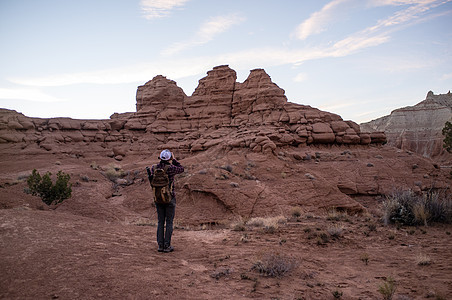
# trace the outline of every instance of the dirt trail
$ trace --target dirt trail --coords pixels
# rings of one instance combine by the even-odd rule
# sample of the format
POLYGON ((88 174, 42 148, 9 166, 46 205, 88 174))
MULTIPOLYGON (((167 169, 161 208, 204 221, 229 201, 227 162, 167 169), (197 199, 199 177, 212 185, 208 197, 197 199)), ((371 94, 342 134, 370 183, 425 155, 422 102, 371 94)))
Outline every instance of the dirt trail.
POLYGON ((2 270, 0 280, 0 299, 161 299, 166 298, 183 299, 333 299, 332 292, 343 292, 343 299, 382 299, 377 290, 385 276, 393 276, 398 284, 396 295, 403 296, 407 299, 421 299, 430 294, 441 295, 446 299, 452 297, 452 279, 451 226, 435 226, 422 229, 411 228, 399 229, 377 226, 374 232, 366 229, 370 221, 355 217, 348 221, 339 223, 344 229, 343 236, 336 240, 331 239, 323 245, 318 244, 316 233, 325 230, 336 223, 321 217, 302 217, 279 227, 275 232, 269 233, 257 228, 248 228, 244 231, 232 231, 228 229, 211 229, 205 230, 175 229, 173 241, 176 251, 168 254, 156 252, 155 226, 141 226, 104 221, 53 211, 41 211, 21 209, 0 209, 0 266, 2 270), (250 269, 257 260, 272 252, 293 258, 297 263, 296 268, 286 276, 279 278, 265 277, 250 269), (426 266, 418 266, 415 259, 420 254, 427 254, 433 263, 426 266), (367 266, 362 259, 364 254, 369 258, 367 266))

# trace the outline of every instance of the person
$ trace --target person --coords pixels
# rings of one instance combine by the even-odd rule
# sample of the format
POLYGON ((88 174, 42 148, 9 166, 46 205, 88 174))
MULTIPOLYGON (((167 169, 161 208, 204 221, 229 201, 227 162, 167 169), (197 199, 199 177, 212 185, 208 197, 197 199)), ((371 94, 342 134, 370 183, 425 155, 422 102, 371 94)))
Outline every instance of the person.
POLYGON ((170 195, 171 195, 171 199, 170 203, 166 204, 155 203, 158 217, 157 235, 158 251, 161 252, 170 252, 174 251, 174 247, 171 245, 171 241, 173 229, 173 222, 175 214, 176 202, 176 197, 174 187, 174 180, 176 175, 184 172, 184 168, 176 159, 171 151, 166 149, 161 152, 159 157, 160 161, 157 165, 153 165, 148 173, 150 182, 156 169, 163 169, 167 166, 169 166, 166 171, 168 176, 171 188, 170 195), (166 228, 164 227, 166 222, 166 228))

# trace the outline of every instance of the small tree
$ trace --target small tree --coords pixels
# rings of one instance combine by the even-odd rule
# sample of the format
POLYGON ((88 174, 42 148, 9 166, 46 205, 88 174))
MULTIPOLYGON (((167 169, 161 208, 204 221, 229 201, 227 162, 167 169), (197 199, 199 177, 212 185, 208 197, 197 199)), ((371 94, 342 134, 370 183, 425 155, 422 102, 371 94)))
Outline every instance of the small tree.
POLYGON ((445 123, 445 127, 442 129, 442 133, 445 137, 443 141, 444 142, 443 146, 448 152, 452 153, 452 123, 448 121, 448 122, 445 123))
POLYGON ((57 179, 54 185, 51 178, 52 173, 48 172, 42 177, 36 169, 34 169, 29 177, 28 176, 27 183, 29 188, 32 195, 40 196, 43 202, 48 205, 56 204, 60 203, 64 200, 71 197, 72 189, 72 184, 68 182, 70 179, 70 175, 60 171, 57 174, 57 179))

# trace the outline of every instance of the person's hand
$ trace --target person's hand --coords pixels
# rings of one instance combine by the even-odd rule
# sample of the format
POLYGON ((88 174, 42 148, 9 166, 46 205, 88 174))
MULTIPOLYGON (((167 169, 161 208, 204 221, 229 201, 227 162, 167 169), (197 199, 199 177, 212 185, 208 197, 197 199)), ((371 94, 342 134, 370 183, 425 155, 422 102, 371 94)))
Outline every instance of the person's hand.
POLYGON ((175 153, 171 153, 171 160, 174 160, 175 159, 174 154, 175 153))

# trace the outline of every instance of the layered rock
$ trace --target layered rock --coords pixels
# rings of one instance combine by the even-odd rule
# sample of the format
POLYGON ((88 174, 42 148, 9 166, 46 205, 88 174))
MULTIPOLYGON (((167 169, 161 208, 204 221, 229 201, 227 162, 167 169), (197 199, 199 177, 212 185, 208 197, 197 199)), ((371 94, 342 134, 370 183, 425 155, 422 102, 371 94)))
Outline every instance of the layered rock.
MULTIPOLYGON (((345 121, 338 115, 307 106, 288 102, 283 89, 277 86, 262 69, 252 70, 244 83, 238 83, 235 71, 226 66, 213 67, 202 79, 192 96, 187 96, 175 82, 158 75, 137 89, 137 111, 132 113, 113 114, 109 120, 75 120, 67 118, 43 119, 26 117, 14 111, 0 110, 0 145, 2 167, 26 173, 56 159, 64 161, 60 165, 73 175, 86 180, 85 171, 96 179, 73 187, 80 187, 62 208, 84 215, 87 202, 94 207, 101 200, 109 202, 111 181, 101 174, 113 162, 121 165, 130 176, 122 182, 115 181, 114 188, 121 188, 121 193, 115 191, 114 195, 124 201, 124 207, 144 207, 147 213, 150 208, 149 189, 144 167, 154 163, 161 149, 170 148, 186 167, 186 173, 180 175, 176 185, 180 216, 188 221, 213 222, 239 215, 248 217, 276 213, 287 213, 295 206, 303 206, 307 211, 332 207, 359 212, 364 207, 351 197, 385 195, 396 187, 410 188, 418 192, 450 185, 440 168, 427 159, 391 147, 381 146, 386 140, 385 133, 362 130, 354 121, 345 121), (93 168, 89 165, 94 161, 105 165, 93 168)), ((56 163, 49 163, 53 173, 56 163)))
POLYGON ((243 83, 236 82, 236 72, 227 66, 218 66, 209 71, 206 77, 202 78, 192 96, 188 97, 172 81, 160 76, 139 87, 137 93, 137 113, 127 120, 125 128, 132 130, 145 130, 146 132, 161 135, 157 138, 162 148, 169 147, 192 151, 202 151, 219 144, 227 148, 250 148, 254 151, 273 152, 277 147, 288 146, 304 146, 312 144, 356 144, 385 143, 385 133, 370 133, 362 132, 357 124, 351 121, 343 121, 340 116, 313 108, 288 102, 284 91, 271 81, 270 76, 262 69, 254 69, 243 83), (170 94, 175 95, 174 99, 167 98, 170 94), (203 137, 199 135, 200 129, 204 132, 203 137))
POLYGON ((388 140, 388 144, 404 150, 409 150, 420 154, 426 157, 436 157, 444 153, 442 129, 444 128, 446 122, 452 120, 452 93, 436 95, 431 91, 427 94, 426 99, 415 105, 393 110, 390 115, 365 123, 361 124, 361 129, 369 131, 384 131, 388 140))
POLYGON ((161 148, 171 148, 186 152, 202 151, 220 144, 224 149, 241 148, 249 148, 253 151, 275 153, 276 147, 295 146, 305 146, 313 144, 360 144, 381 143, 385 142, 385 135, 381 133, 370 133, 362 132, 357 124, 351 121, 344 121, 340 116, 311 107, 288 102, 284 91, 271 81, 270 76, 262 69, 253 70, 243 83, 236 82, 236 72, 227 66, 218 66, 209 71, 206 77, 202 78, 192 96, 187 96, 175 82, 159 75, 137 89, 136 101, 137 113, 114 114, 110 120, 75 120, 68 118, 45 119, 29 118, 15 112, 3 110, 0 116, 0 143, 17 143, 36 144, 43 149, 57 151, 55 146, 67 143, 104 143, 103 148, 110 154, 116 143, 133 143, 137 141, 156 144, 161 148))

